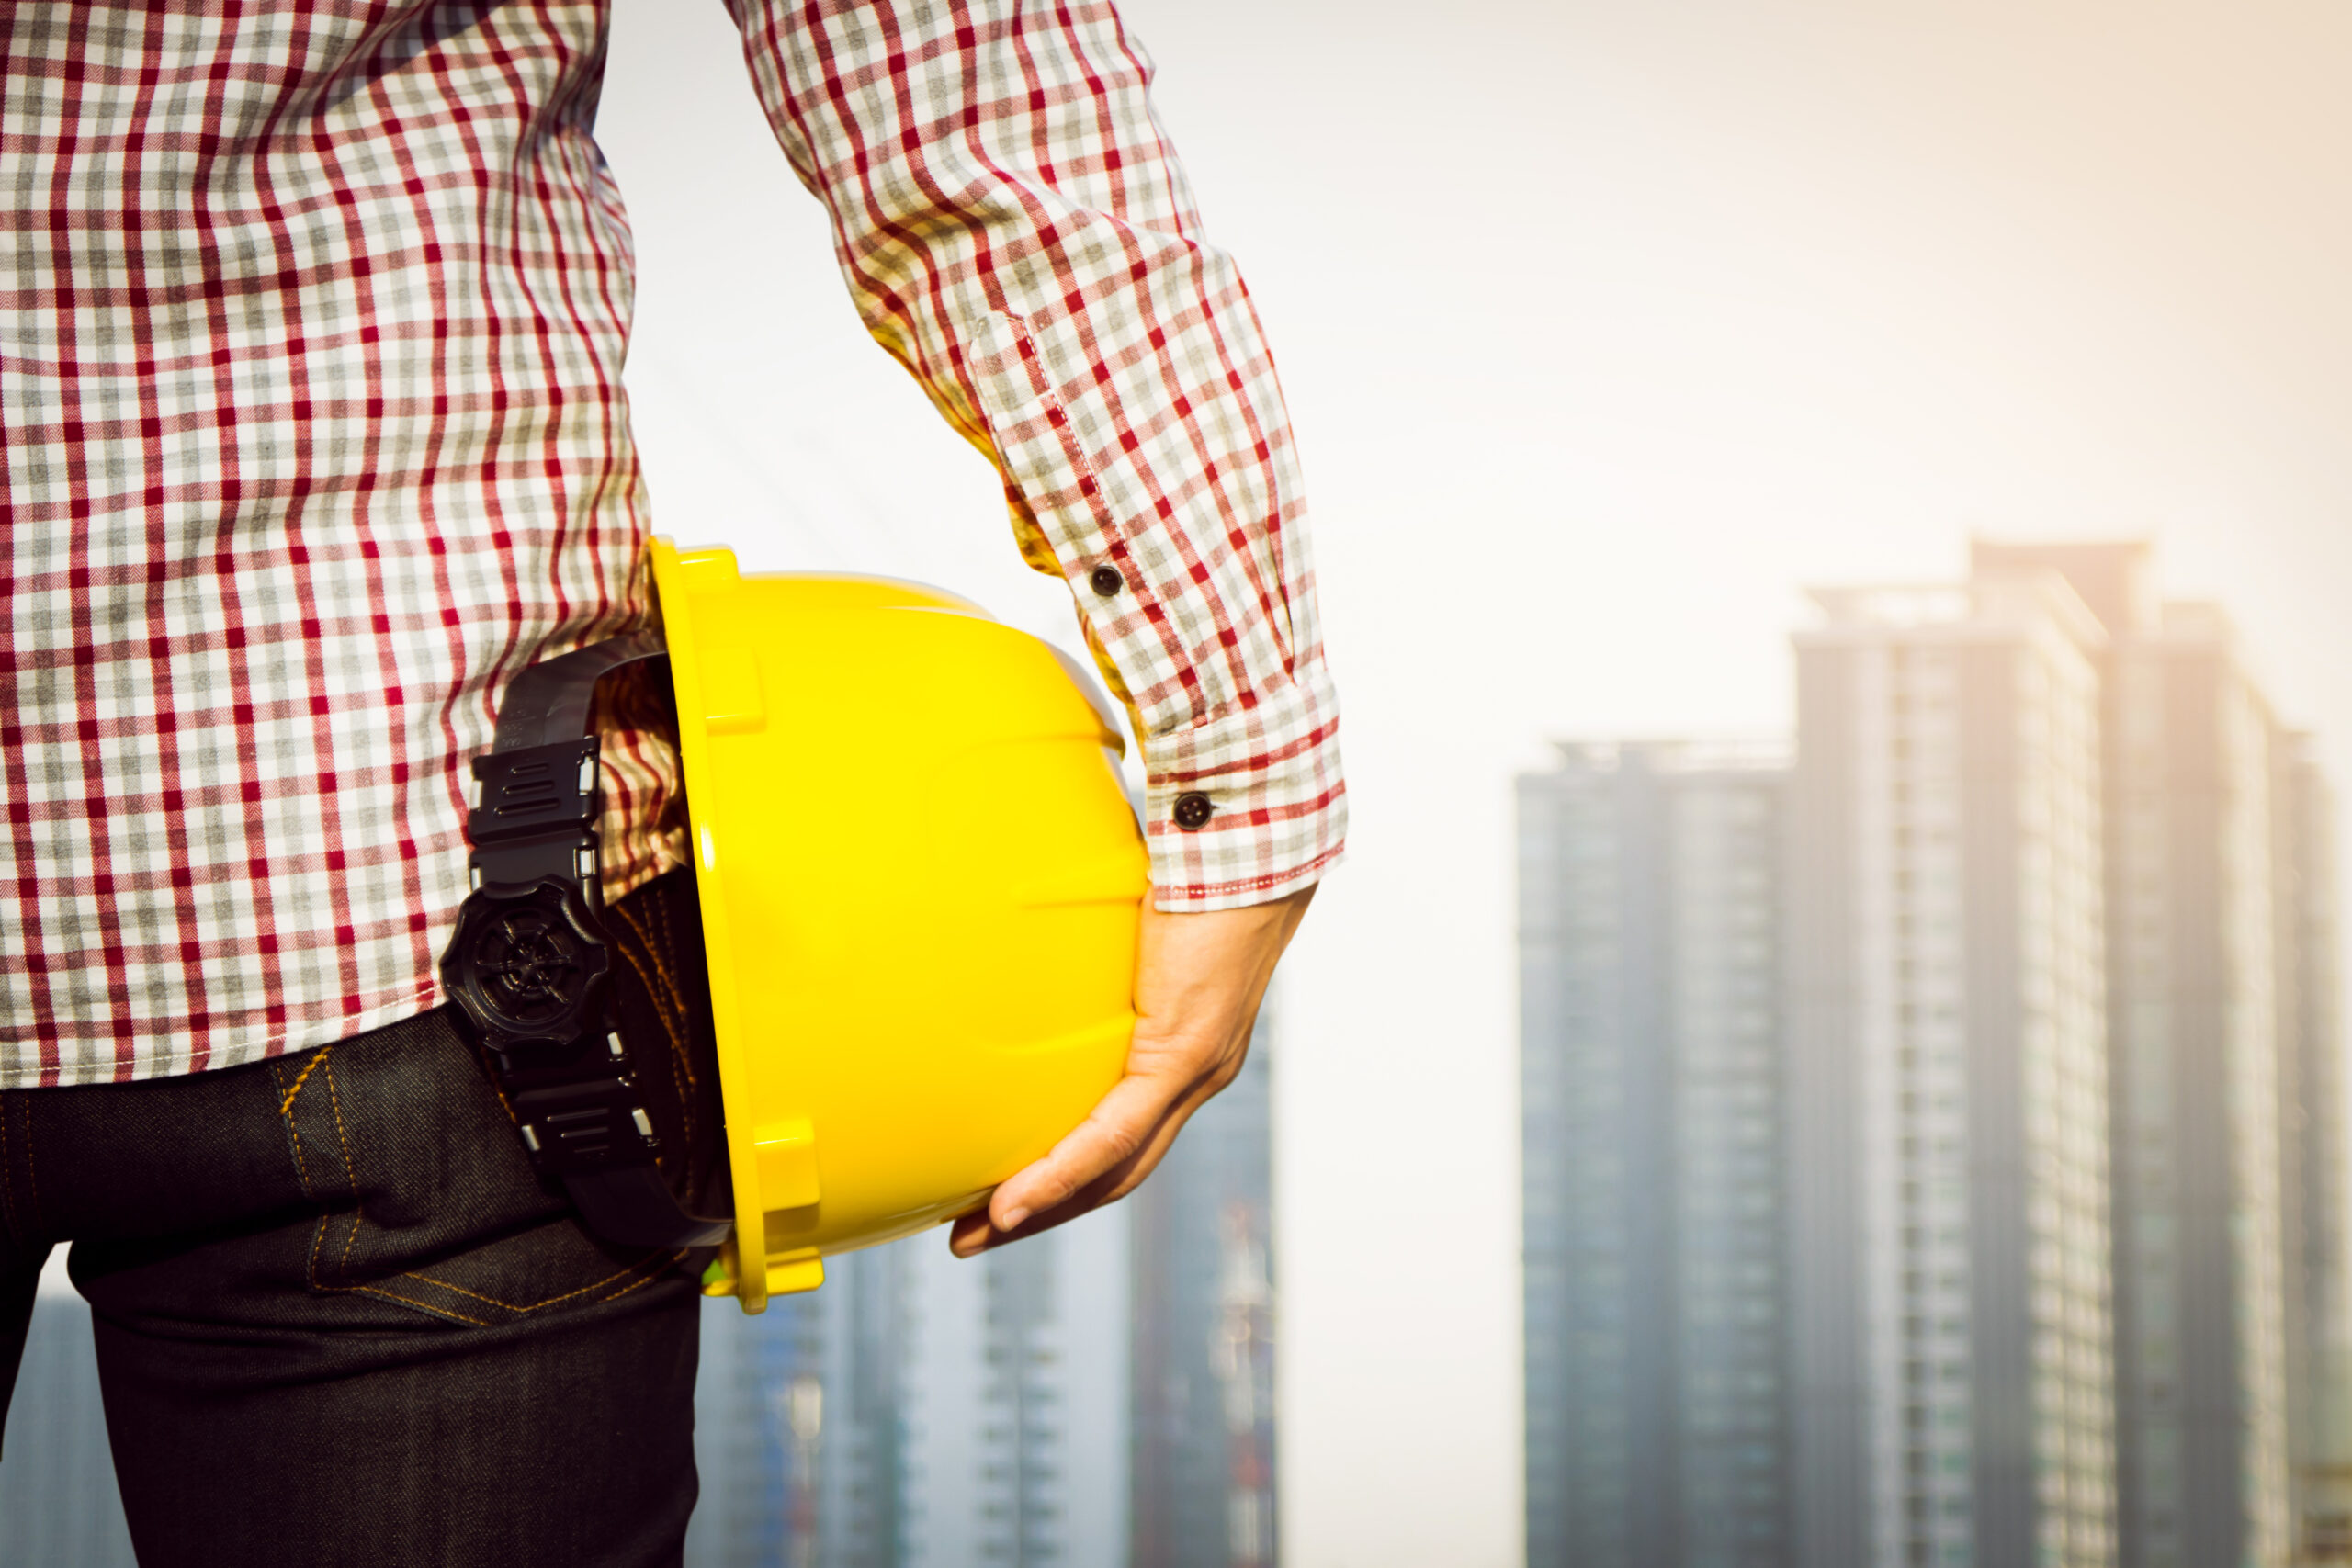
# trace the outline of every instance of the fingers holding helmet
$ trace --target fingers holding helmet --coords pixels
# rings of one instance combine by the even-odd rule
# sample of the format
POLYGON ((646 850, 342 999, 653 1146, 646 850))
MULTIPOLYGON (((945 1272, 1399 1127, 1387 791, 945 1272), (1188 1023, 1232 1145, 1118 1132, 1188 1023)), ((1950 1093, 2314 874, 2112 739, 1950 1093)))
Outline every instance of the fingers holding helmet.
POLYGON ((1256 1016, 1278 962, 1303 918, 1315 891, 1311 886, 1279 900, 1241 909, 1192 913, 1143 910, 1136 986, 1136 1021, 1125 1074, 1082 1122, 1044 1157, 998 1186, 987 1207, 956 1220, 949 1245, 962 1258, 1055 1227, 1127 1195, 1149 1176, 1193 1113, 1237 1077, 1245 1061, 1256 1016))

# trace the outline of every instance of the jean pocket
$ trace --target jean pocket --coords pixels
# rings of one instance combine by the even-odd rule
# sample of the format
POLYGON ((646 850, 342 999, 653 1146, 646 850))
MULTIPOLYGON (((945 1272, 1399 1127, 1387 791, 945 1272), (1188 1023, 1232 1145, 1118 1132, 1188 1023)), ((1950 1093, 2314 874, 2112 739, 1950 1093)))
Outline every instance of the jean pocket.
POLYGON ((472 1049, 443 1010, 273 1065, 288 1148, 305 1197, 317 1213, 309 1239, 305 1280, 313 1293, 362 1295, 459 1324, 484 1325, 605 1301, 645 1287, 684 1257, 668 1249, 615 1248, 586 1234, 560 1191, 533 1173, 505 1106, 472 1049))

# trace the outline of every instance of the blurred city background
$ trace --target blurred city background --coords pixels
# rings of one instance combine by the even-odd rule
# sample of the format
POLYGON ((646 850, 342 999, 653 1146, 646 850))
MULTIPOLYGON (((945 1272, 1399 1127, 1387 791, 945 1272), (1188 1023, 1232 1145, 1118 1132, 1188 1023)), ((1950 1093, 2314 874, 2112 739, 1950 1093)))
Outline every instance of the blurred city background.
POLYGON ((1796 636, 1797 725, 1791 743, 1573 741, 1520 783, 1527 1547, 1530 1564, 2210 1568, 2352 1562, 2352 1320, 2346 1297, 2345 1070, 2334 799, 2311 738, 2286 725, 2245 666, 2223 607, 2163 598, 2144 544, 1977 545, 1963 580, 1816 590, 1817 619, 1796 636))
MULTIPOLYGON (((1289 1568, 1555 1568, 1559 1562, 2270 1566, 2326 1544, 2337 1103, 2323 780, 2352 778, 2352 12, 2299 0, 1868 5, 1864 0, 1125 0, 1215 238, 1241 258, 1298 424, 1350 773, 1352 843, 1285 964, 1270 1074, 1270 1325, 1266 1497, 1183 1538, 1228 1553, 1241 1516, 1289 1568), (2030 559, 2030 545, 2090 538, 2153 546, 2030 559)), ((875 570, 942 582, 1069 647, 1067 595, 1014 558, 995 479, 859 329, 835 274, 822 217, 776 153, 718 0, 620 0, 600 135, 631 208, 641 272, 628 384, 661 528, 738 548, 747 567, 875 570)), ((1139 1370, 1152 1355, 1146 1206, 1005 1275, 945 1264, 936 1237, 849 1265, 796 1312, 712 1333, 712 1362, 771 1368, 706 1418, 761 1424, 757 1479, 698 1524, 785 1562, 781 1521, 889 1517, 901 1559, 1012 1517, 1149 1541, 1139 1370), (1031 1382, 986 1359, 1030 1334, 1031 1382)), ((69 1428, 42 1427, 0 1466, 0 1538, 64 1480, 69 1428)), ((1205 1380, 1225 1317, 1166 1295, 1170 1350, 1205 1380)), ((69 1347, 18 1397, 86 1372, 69 1347)), ((76 1333, 73 1302, 44 1304, 40 1334, 76 1333)))

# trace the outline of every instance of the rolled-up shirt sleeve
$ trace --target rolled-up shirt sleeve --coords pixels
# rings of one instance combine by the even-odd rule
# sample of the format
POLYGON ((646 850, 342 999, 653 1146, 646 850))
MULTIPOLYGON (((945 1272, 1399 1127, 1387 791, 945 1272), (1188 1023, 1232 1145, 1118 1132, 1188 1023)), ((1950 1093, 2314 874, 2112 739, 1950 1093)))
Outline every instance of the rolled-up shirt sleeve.
POLYGON ((1323 660, 1300 479, 1275 368, 1233 260, 1207 243, 1181 169, 1149 112, 1150 63, 1110 5, 730 0, 756 88, 793 169, 831 210, 841 266, 865 325, 1002 476, 1017 539, 1027 561, 1069 584, 1089 645, 1136 723, 1147 775, 1146 820, 1159 907, 1196 911, 1262 903, 1313 883, 1340 855, 1346 825, 1336 701, 1323 660))

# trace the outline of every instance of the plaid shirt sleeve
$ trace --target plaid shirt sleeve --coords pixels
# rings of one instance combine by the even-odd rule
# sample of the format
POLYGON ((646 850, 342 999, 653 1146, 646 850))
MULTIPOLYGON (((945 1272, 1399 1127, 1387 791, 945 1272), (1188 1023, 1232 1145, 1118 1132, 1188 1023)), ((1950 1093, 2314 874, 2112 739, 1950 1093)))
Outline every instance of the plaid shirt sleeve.
POLYGON ((1322 660, 1300 481, 1275 370, 1235 263, 1205 242, 1189 191, 1148 104, 1151 67, 1109 4, 1022 5, 1016 0, 730 0, 756 87, 792 167, 831 209, 842 268, 866 326, 1001 474, 1023 557, 1070 584, 1088 642, 1135 718, 1147 768, 1147 829, 1159 907, 1200 911, 1262 903, 1314 882, 1340 855, 1346 824, 1334 694, 1322 660))

